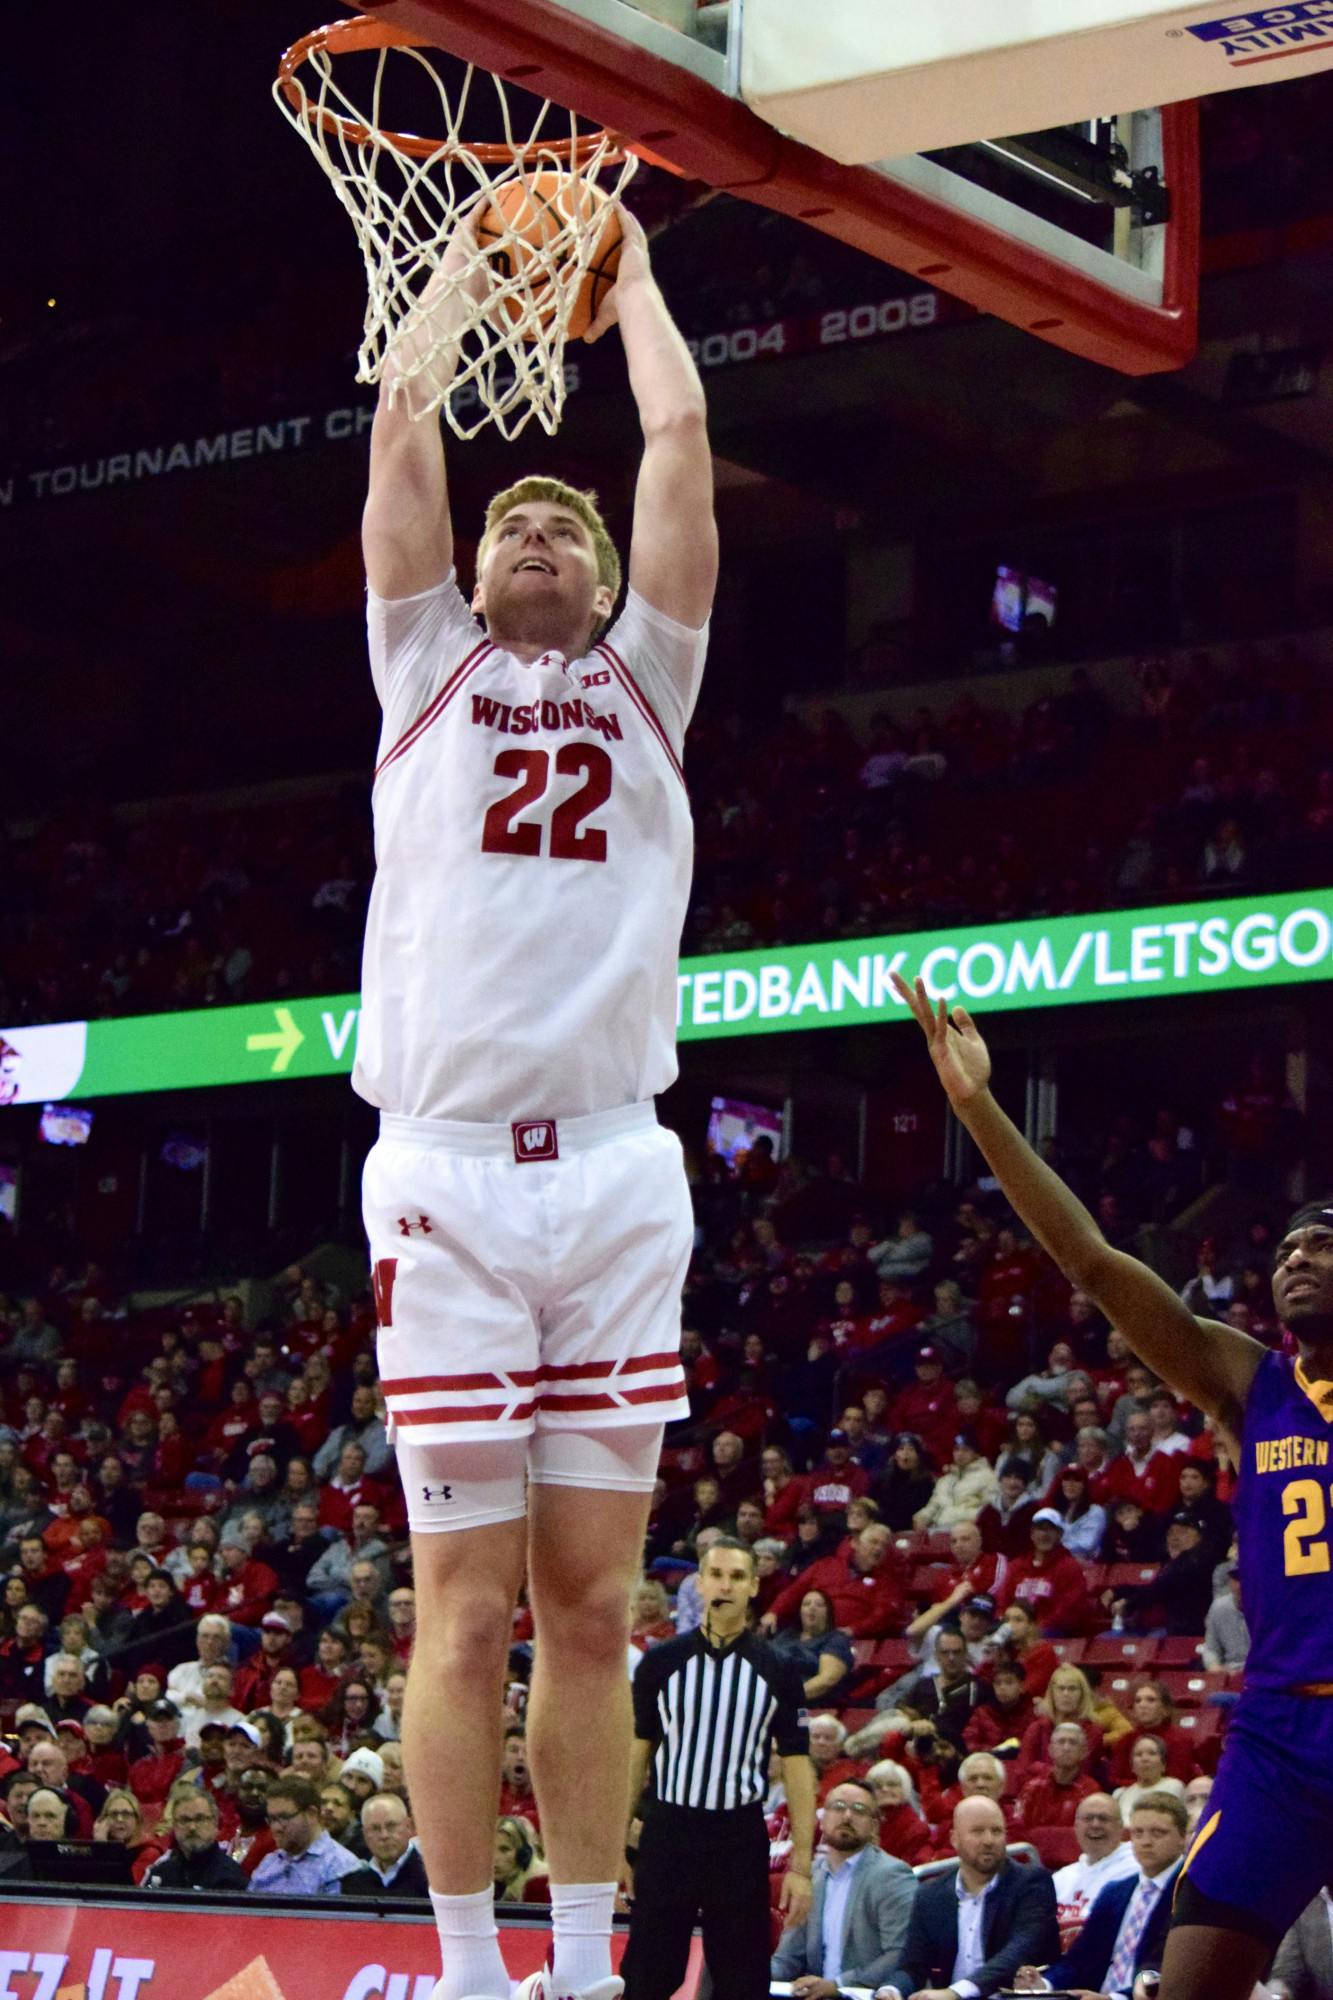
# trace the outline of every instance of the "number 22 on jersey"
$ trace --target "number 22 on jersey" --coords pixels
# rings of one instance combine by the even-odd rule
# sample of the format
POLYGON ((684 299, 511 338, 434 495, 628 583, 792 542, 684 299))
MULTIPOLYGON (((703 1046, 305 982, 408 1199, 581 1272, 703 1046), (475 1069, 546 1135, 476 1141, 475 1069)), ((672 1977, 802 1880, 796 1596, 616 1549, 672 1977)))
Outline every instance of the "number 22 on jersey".
POLYGON ((604 830, 583 823, 611 797, 613 768, 610 756, 600 745, 584 742, 562 744, 553 757, 543 749, 504 749, 495 757, 494 776, 518 781, 514 788, 492 804, 485 814, 481 840, 482 852, 512 855, 606 862, 608 839, 604 830), (584 781, 571 791, 556 786, 564 795, 530 818, 523 815, 545 807, 553 779, 574 778, 584 781))
POLYGON ((1330 1571, 1330 1552, 1327 1540, 1322 1539, 1327 1523, 1327 1510, 1324 1488, 1315 1479, 1301 1479, 1287 1482, 1282 1491, 1281 1502, 1284 1516, 1291 1517, 1283 1534, 1284 1572, 1288 1577, 1326 1573, 1330 1571))

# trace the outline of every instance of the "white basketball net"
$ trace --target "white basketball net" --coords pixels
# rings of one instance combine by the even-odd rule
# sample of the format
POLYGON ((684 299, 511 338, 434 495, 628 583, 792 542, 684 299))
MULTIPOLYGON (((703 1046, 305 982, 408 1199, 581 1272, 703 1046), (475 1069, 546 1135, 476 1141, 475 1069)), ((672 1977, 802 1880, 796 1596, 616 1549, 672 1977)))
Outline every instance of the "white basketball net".
POLYGON ((541 102, 528 129, 516 132, 502 79, 469 66, 453 96, 425 50, 395 43, 356 57, 365 105, 355 105, 336 79, 334 55, 318 41, 273 89, 279 108, 306 141, 353 223, 363 257, 368 293, 356 380, 377 384, 392 353, 391 396, 403 395, 414 420, 441 409, 457 436, 468 439, 492 421, 506 438, 514 438, 534 415, 548 435, 558 428, 565 398, 564 354, 571 312, 596 251, 604 218, 598 194, 617 199, 639 164, 606 133, 581 132, 575 115, 541 102), (428 142, 383 128, 380 111, 393 65, 413 62, 434 87, 444 136, 428 142), (515 183, 527 191, 536 175, 555 172, 568 181, 540 246, 512 231, 491 204, 497 192, 515 183), (503 135, 484 160, 461 136, 474 88, 494 87, 503 135), (503 226, 422 302, 461 216, 503 226))

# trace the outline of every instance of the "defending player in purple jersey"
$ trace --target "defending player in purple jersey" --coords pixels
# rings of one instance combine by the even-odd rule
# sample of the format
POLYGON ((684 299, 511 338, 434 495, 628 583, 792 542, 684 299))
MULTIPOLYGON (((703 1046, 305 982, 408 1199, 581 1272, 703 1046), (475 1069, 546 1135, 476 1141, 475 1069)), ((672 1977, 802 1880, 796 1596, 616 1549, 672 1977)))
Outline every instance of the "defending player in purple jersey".
POLYGON ((925 1034, 942 1086, 1018 1214, 1073 1285, 1089 1295, 1143 1361, 1214 1420, 1240 1474, 1236 1511, 1243 1601, 1252 1638, 1244 1691, 1231 1722, 1214 1791, 1182 1872, 1162 1969, 1160 2000, 1248 2000, 1284 1932, 1333 1873, 1333 1258, 1333 1198, 1308 1204, 1294 1214, 1276 1254, 1273 1288, 1278 1314, 1297 1339, 1299 1360, 1274 1352, 1232 1327, 1193 1316, 1169 1286, 1143 1263, 1108 1244, 1085 1207, 1031 1148, 989 1092, 990 1056, 971 1018, 895 976, 895 986, 925 1034))

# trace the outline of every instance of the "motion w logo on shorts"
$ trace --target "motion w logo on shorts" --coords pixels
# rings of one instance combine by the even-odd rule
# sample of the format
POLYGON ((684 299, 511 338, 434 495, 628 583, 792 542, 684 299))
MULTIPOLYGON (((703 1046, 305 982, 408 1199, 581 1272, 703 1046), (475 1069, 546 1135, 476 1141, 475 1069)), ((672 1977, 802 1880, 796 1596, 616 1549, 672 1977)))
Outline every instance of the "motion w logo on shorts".
POLYGON ((558 1160, 558 1133, 555 1121, 515 1121, 511 1127, 516 1162, 558 1160))

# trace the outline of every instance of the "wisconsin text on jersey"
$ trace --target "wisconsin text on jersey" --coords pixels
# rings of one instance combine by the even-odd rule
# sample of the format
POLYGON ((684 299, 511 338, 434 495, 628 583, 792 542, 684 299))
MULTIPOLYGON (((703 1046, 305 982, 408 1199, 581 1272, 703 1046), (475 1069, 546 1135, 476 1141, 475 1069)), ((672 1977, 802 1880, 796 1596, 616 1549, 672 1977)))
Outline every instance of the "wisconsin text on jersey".
POLYGON ((508 704, 474 692, 472 696, 472 721, 474 725, 516 735, 532 733, 590 728, 602 735, 605 740, 624 740, 616 712, 600 715, 580 698, 559 701, 544 699, 522 704, 508 704))

